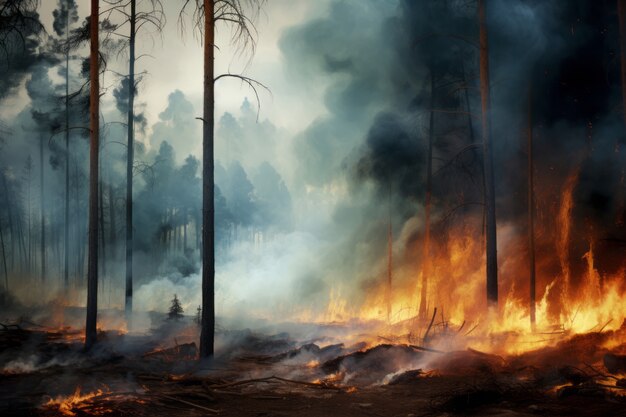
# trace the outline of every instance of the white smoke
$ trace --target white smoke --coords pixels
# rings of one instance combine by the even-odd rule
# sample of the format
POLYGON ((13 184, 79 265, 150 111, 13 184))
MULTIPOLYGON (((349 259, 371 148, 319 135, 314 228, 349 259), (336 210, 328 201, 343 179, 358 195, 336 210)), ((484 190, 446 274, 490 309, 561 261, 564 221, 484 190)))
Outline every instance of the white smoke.
MULTIPOLYGON (((304 308, 299 293, 308 293, 302 286, 303 271, 317 271, 322 260, 311 255, 322 253, 323 242, 311 234, 303 232, 294 232, 277 236, 262 242, 240 241, 232 247, 224 263, 216 265, 216 307, 218 315, 231 318, 248 316, 252 319, 257 318, 279 319, 288 320, 291 314, 304 308)), ((157 278, 150 282, 141 286, 136 290, 134 303, 137 311, 151 311, 166 312, 174 295, 178 297, 187 315, 193 315, 201 302, 201 272, 184 277, 177 273, 157 278)), ((322 294, 328 294, 320 288, 322 294)))

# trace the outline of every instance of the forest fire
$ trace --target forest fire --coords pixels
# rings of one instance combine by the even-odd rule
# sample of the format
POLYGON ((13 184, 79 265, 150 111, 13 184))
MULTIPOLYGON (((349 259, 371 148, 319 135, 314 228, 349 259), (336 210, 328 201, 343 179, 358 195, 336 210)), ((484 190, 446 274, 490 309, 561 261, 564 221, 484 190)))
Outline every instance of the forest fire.
MULTIPOLYGON (((404 338, 405 342, 422 339, 435 312, 430 329, 431 344, 444 348, 473 346, 495 353, 520 353, 549 345, 572 335, 620 328, 626 317, 626 288, 623 281, 626 265, 620 253, 610 260, 612 271, 599 272, 596 254, 599 246, 606 245, 602 236, 587 235, 587 249, 577 258, 572 259, 572 235, 574 202, 572 196, 580 175, 576 172, 568 177, 562 187, 563 191, 556 201, 547 199, 546 206, 536 208, 545 214, 536 233, 541 240, 536 245, 546 249, 537 255, 537 274, 539 281, 536 291, 536 331, 532 330, 529 314, 527 243, 523 236, 516 235, 513 225, 501 225, 499 234, 504 237, 499 252, 504 260, 501 271, 501 296, 497 310, 488 308, 484 301, 484 238, 481 233, 466 226, 459 231, 449 231, 441 241, 433 243, 428 293, 429 314, 420 318, 419 309, 423 270, 416 268, 413 255, 417 249, 408 246, 405 253, 400 252, 404 260, 394 267, 391 296, 387 295, 387 280, 381 278, 378 283, 370 286, 361 305, 356 305, 348 299, 340 296, 342 290, 335 288, 331 291, 327 311, 315 320, 331 322, 346 322, 357 320, 381 322, 378 330, 381 335, 404 338), (499 336, 505 336, 506 343, 494 342, 499 336), (445 338, 452 333, 454 338, 445 338), (387 311, 391 312, 387 320, 387 311)), ((478 223, 477 219, 468 219, 467 224, 478 223)), ((538 189, 537 193, 547 193, 547 190, 538 189)), ((625 340, 614 340, 615 346, 625 340)), ((382 271, 387 265, 377 268, 382 271)), ((304 319, 312 319, 305 314, 304 319)))
POLYGON ((624 415, 626 389, 626 0, 479 0, 457 1, 417 0, 203 0, 178 2, 122 0, 0 0, 0 323, 0 416, 15 416, 319 416, 562 415, 575 417, 624 415))

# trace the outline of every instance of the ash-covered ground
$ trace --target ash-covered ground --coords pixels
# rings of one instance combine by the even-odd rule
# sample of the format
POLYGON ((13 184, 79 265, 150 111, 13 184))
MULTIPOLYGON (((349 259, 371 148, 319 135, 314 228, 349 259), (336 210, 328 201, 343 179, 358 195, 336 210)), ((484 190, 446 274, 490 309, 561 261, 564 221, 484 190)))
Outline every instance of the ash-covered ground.
MULTIPOLYGON (((173 416, 221 415, 226 416, 442 416, 447 415, 510 416, 550 415, 561 416, 622 416, 626 407, 626 335, 626 325, 615 331, 601 331, 575 335, 566 332, 536 333, 534 337, 551 338, 547 346, 517 354, 495 354, 471 348, 480 341, 484 347, 488 342, 470 334, 471 329, 432 329, 428 338, 413 340, 376 333, 378 329, 371 323, 259 325, 255 330, 237 328, 225 319, 216 335, 217 355, 212 361, 197 361, 198 327, 191 316, 169 321, 162 315, 152 313, 150 330, 128 333, 112 330, 100 332, 98 346, 84 353, 82 332, 71 328, 52 328, 23 317, 4 322, 0 329, 0 414, 4 416, 173 416)), ((493 346, 500 346, 503 339, 520 343, 530 336, 493 334, 493 346)))

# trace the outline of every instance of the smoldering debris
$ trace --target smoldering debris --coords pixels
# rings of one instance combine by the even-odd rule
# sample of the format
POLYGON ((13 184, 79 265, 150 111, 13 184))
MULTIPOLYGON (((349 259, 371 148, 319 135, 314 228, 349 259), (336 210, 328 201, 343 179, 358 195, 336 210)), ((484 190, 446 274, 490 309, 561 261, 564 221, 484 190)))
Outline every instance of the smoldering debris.
MULTIPOLYGON (((337 407, 338 415, 352 415, 350 410, 393 410, 398 413, 417 407, 425 412, 482 413, 491 410, 527 410, 531 413, 564 413, 570 415, 593 415, 576 412, 577 403, 593 396, 595 410, 613 410, 624 406, 626 379, 611 362, 626 352, 626 325, 621 330, 574 336, 564 335, 562 341, 552 346, 517 355, 495 355, 472 349, 442 351, 404 344, 318 344, 295 340, 286 333, 262 334, 248 330, 218 331, 221 348, 214 360, 208 362, 196 361, 197 349, 195 343, 183 343, 176 337, 161 338, 156 346, 154 338, 137 338, 133 352, 102 348, 95 352, 86 353, 76 348, 75 333, 67 329, 26 328, 28 326, 6 325, 0 331, 0 344, 10 350, 31 351, 30 356, 3 362, 0 390, 4 399, 0 406, 3 411, 11 404, 10 416, 25 412, 37 415, 93 415, 120 415, 124 412, 139 415, 158 415, 165 410, 184 409, 191 413, 218 413, 222 415, 249 415, 252 409, 273 410, 277 407, 292 407, 321 397, 328 406, 337 407), (412 401, 390 404, 385 400, 410 395, 412 401), (50 349, 55 349, 56 362, 41 362, 50 349), (571 354, 574 345, 580 348, 571 354)), ((101 346, 123 346, 128 335, 102 333, 101 346)), ((179 336, 190 333, 194 324, 187 322, 178 327, 179 336)))

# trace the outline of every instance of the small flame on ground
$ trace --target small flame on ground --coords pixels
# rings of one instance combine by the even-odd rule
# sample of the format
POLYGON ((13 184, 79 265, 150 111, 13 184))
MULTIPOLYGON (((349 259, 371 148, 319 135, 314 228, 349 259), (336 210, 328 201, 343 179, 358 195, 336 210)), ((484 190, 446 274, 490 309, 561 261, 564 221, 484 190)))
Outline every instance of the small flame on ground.
MULTIPOLYGON (((102 389, 85 394, 81 394, 81 388, 79 385, 73 394, 66 397, 60 396, 55 399, 50 399, 44 406, 44 407, 57 409, 63 416, 75 416, 78 414, 74 411, 79 408, 83 404, 94 398, 109 392, 108 388, 102 389)), ((96 415, 102 414, 102 410, 96 410, 96 415)))

